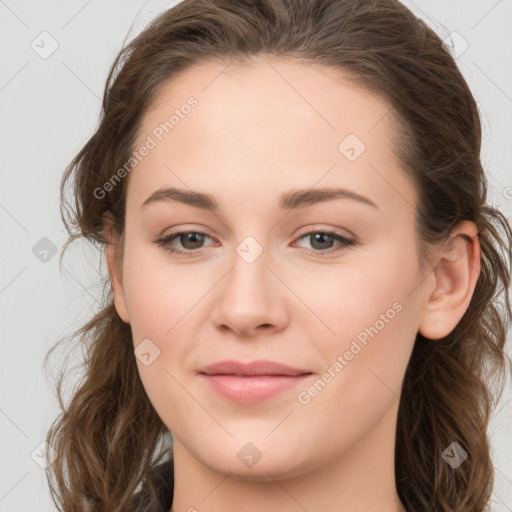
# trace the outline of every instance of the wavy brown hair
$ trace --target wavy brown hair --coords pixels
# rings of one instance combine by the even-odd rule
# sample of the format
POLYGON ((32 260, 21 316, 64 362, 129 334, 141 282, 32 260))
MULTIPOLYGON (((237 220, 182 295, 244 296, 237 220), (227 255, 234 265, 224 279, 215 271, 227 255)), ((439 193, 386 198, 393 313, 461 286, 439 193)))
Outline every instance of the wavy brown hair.
MULTIPOLYGON (((84 238, 103 252, 108 243, 115 243, 119 270, 122 259, 127 178, 103 194, 96 193, 130 157, 142 118, 161 88, 192 66, 208 61, 250 63, 254 56, 278 56, 338 68, 355 83, 390 102, 394 149, 420 195, 415 214, 422 269, 429 273, 429 249, 445 239, 460 221, 468 220, 476 223, 481 251, 481 270, 469 307, 455 329, 446 337, 433 342, 418 333, 403 383, 399 407, 395 451, 395 475, 398 494, 408 512, 480 512, 488 509, 494 478, 487 429, 491 413, 501 395, 508 361, 504 348, 511 315, 509 294, 512 233, 510 224, 500 211, 487 203, 487 182, 480 158, 481 126, 477 104, 454 60, 434 31, 397 0, 185 0, 158 16, 150 25, 119 52, 106 81, 99 126, 66 169, 61 184, 61 214, 69 236, 60 257, 73 240, 84 238), (457 442, 468 452, 469 458, 455 470, 448 466, 440 455, 453 442, 457 442), (105 231, 105 215, 111 215, 117 237, 110 242, 105 231)), ((62 412, 48 431, 47 442, 59 455, 46 471, 53 501, 63 512, 157 510, 162 487, 157 470, 162 462, 172 463, 172 435, 152 406, 139 378, 130 326, 121 320, 114 307, 109 275, 104 275, 103 300, 96 315, 74 334, 85 357, 79 368, 84 372, 66 405, 62 396, 63 370, 56 388, 62 412), (144 491, 145 503, 133 499, 144 491)))

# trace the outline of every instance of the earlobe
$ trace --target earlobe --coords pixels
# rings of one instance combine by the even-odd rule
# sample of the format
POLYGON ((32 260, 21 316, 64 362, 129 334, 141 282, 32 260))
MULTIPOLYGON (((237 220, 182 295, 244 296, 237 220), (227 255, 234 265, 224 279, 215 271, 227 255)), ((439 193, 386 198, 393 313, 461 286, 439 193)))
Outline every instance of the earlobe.
POLYGON ((439 249, 436 255, 437 264, 432 272, 435 287, 433 291, 426 291, 421 315, 418 330, 424 337, 431 339, 440 339, 450 334, 462 318, 470 303, 480 271, 480 247, 476 225, 468 221, 462 221, 452 233, 449 242, 439 249))
POLYGON ((114 305, 121 319, 126 323, 130 324, 128 310, 126 304, 122 280, 122 273, 118 266, 118 264, 115 252, 116 248, 116 243, 124 243, 123 239, 119 242, 117 242, 112 225, 110 220, 111 216, 107 216, 107 219, 104 225, 106 234, 108 239, 108 242, 105 248, 105 256, 110 278, 112 292, 114 299, 114 305))

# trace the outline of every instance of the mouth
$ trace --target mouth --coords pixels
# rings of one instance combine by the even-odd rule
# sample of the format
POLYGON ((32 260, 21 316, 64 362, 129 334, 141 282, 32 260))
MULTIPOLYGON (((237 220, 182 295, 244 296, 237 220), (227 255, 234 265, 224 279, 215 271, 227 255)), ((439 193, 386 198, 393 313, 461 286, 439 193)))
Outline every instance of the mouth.
POLYGON ((314 372, 298 367, 294 367, 274 361, 266 360, 259 360, 248 363, 232 360, 225 360, 207 366, 198 371, 198 376, 212 390, 224 398, 241 403, 254 403, 263 401, 303 384, 305 380, 312 376, 314 372))

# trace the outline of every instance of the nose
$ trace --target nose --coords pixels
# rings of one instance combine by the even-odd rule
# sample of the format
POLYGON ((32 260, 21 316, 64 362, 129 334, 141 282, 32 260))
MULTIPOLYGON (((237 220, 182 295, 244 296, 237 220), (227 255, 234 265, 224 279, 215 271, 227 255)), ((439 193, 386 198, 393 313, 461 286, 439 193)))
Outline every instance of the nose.
POLYGON ((291 295, 284 284, 278 277, 276 271, 268 265, 272 265, 264 252, 252 262, 247 261, 237 253, 233 256, 233 264, 231 268, 216 288, 215 306, 212 315, 212 321, 219 329, 230 330, 241 336, 248 337, 266 332, 277 332, 283 329, 287 324, 289 317, 288 307, 291 295))

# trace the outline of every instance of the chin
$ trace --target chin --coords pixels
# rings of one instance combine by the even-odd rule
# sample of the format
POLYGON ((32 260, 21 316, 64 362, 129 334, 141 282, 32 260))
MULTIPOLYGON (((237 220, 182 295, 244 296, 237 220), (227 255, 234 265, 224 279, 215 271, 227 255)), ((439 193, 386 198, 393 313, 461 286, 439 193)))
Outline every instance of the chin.
POLYGON ((209 466, 213 471, 227 475, 231 478, 238 481, 263 482, 272 482, 276 479, 280 480, 295 477, 305 473, 310 470, 305 462, 302 465, 300 461, 291 462, 290 457, 285 453, 278 454, 277 459, 274 451, 274 457, 267 457, 263 454, 261 458, 251 467, 246 466, 239 460, 237 456, 227 458, 223 456, 222 460, 215 458, 212 460, 203 460, 203 464, 209 466))

